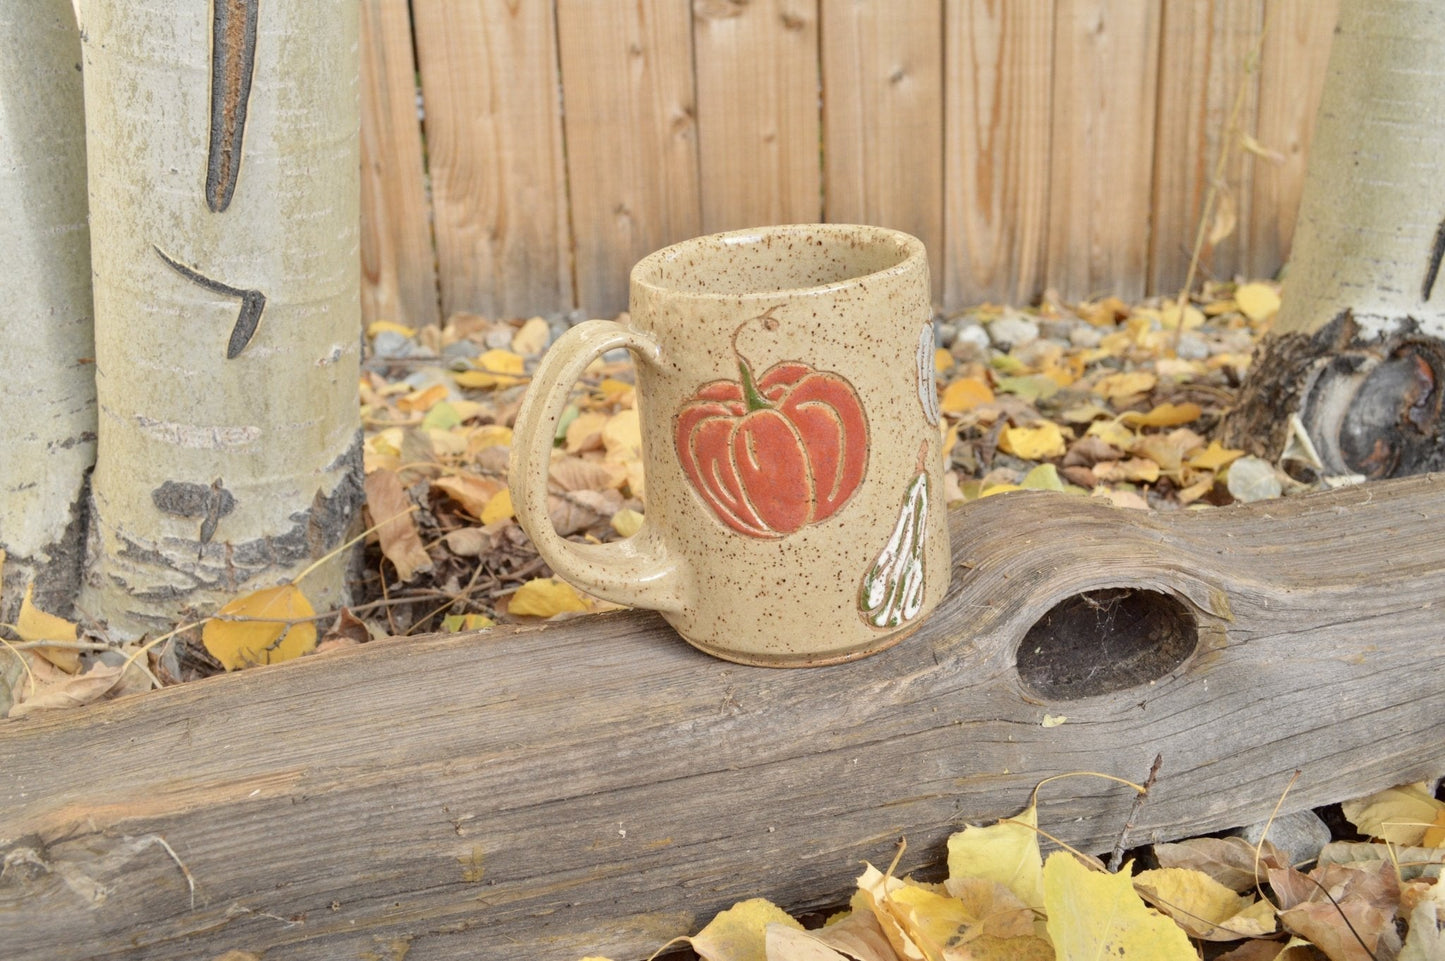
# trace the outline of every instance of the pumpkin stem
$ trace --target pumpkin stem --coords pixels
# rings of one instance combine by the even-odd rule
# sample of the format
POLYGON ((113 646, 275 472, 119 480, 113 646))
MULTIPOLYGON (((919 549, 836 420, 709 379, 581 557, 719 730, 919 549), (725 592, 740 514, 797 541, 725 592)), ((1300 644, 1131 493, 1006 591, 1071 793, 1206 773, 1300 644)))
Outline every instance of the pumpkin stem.
POLYGON ((771 408, 773 406, 758 389, 751 370, 745 359, 738 355, 741 384, 745 401, 749 412, 771 408))

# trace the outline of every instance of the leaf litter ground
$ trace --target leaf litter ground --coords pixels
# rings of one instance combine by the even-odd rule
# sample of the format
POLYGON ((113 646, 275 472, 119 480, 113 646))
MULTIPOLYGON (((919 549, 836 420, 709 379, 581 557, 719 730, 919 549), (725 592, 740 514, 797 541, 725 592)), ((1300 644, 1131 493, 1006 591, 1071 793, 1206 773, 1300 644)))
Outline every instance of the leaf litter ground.
MULTIPOLYGON (((1343 806, 1361 840, 1335 841, 1304 874, 1270 843, 1253 846, 1236 837, 1195 839, 1136 852, 1153 867, 1112 875, 1090 857, 1055 851, 1043 859, 1033 808, 990 827, 969 827, 950 841, 949 878, 942 885, 918 883, 867 867, 847 911, 813 932, 763 900, 738 904, 689 940, 693 950, 711 961, 762 959, 950 961, 1003 958, 1225 958, 1235 961, 1445 959, 1445 893, 1437 883, 1445 850, 1445 805, 1424 786, 1410 786, 1343 806)), ((302 584, 282 585, 235 598, 215 619, 141 648, 117 648, 25 603, 10 645, 19 656, 0 659, 0 707, 17 716, 391 636, 484 629, 496 624, 573 617, 613 608, 553 577, 515 521, 506 481, 512 422, 535 363, 562 327, 541 318, 501 322, 459 313, 442 327, 414 331, 385 321, 371 325, 361 387, 368 535, 351 608, 313 618, 302 584)), ((1112 297, 1067 306, 1049 299, 1029 310, 987 304, 940 320, 936 356, 950 504, 1033 488, 1101 498, 1122 509, 1192 510, 1303 492, 1353 480, 1325 477, 1302 435, 1274 464, 1219 443, 1219 427, 1280 300, 1274 283, 1209 284, 1183 309, 1162 298, 1131 305, 1112 297)), ((556 435, 549 490, 550 520, 564 536, 597 543, 631 535, 646 517, 646 490, 631 362, 624 354, 596 361, 575 388, 556 435)))

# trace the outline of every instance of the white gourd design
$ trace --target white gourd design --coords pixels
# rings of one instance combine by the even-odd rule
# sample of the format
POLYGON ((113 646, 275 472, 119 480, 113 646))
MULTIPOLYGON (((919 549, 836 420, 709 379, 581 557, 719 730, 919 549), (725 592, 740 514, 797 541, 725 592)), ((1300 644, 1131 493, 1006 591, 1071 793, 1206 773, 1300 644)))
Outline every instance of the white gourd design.
MULTIPOLYGON (((874 627, 895 628, 917 616, 923 605, 925 584, 923 554, 928 514, 929 476, 926 470, 921 469, 909 482, 895 527, 887 544, 862 579, 859 595, 859 610, 864 619, 874 627)), ((925 462, 926 444, 920 455, 920 465, 925 462)))
POLYGON ((927 419, 931 425, 937 426, 940 420, 940 412, 936 384, 936 369, 934 357, 934 347, 935 343, 933 323, 929 321, 921 330, 916 358, 919 397, 927 419))

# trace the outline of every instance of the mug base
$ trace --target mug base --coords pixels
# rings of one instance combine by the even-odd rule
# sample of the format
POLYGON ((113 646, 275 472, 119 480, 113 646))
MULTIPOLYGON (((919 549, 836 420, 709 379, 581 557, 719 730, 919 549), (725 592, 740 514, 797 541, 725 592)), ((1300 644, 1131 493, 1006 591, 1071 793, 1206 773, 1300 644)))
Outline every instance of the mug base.
POLYGON ((921 617, 912 623, 894 632, 871 640, 862 645, 838 651, 809 652, 780 654, 774 655, 723 649, 681 635, 688 644, 709 655, 734 663, 750 666, 777 668, 824 667, 861 659, 881 652, 899 643, 917 631, 925 617, 921 617))

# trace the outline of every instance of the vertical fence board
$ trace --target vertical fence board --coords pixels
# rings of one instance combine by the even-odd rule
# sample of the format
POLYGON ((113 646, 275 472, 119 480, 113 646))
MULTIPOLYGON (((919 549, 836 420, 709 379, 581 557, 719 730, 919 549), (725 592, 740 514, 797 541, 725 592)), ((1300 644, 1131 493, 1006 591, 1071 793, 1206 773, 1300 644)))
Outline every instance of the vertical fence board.
POLYGON ((1021 302, 1032 298, 1042 286, 1049 193, 1054 28, 1053 3, 1036 1, 999 3, 988 0, 947 0, 945 19, 947 77, 945 91, 945 307, 956 308, 983 301, 1021 302))
POLYGON ((827 221, 869 223, 904 230, 920 238, 929 250, 935 301, 942 292, 943 217, 942 46, 939 36, 943 13, 942 0, 822 0, 820 10, 822 45, 824 211, 827 221))
POLYGON ((815 222, 822 217, 817 0, 698 0, 693 4, 703 229, 708 232, 774 223, 815 222))
POLYGON ((593 316, 612 316, 627 306, 627 275, 634 262, 655 249, 700 233, 701 221, 690 17, 686 6, 671 0, 641 0, 634 4, 601 4, 591 0, 559 0, 557 11, 578 306, 593 316))
POLYGON ((1210 226, 1223 230, 1233 221, 1228 233, 1201 248, 1199 278, 1229 278, 1243 267, 1249 237, 1243 226, 1250 222, 1253 203, 1252 177, 1256 164, 1242 146, 1240 135, 1254 131, 1259 79, 1255 54, 1262 22, 1262 0, 1165 0, 1160 56, 1151 248, 1148 290, 1153 293, 1176 293, 1185 279, 1207 193, 1214 178, 1221 151, 1225 152, 1223 175, 1216 188, 1210 226), (1241 91, 1244 97, 1232 131, 1229 123, 1241 91))
POLYGON ((1127 299, 1142 296, 1147 265, 1160 15, 1160 0, 1057 0, 1055 63, 1046 285, 1070 299, 1108 291, 1127 299))
POLYGON ((426 191, 410 17, 406 0, 364 0, 361 6, 361 165, 361 193, 362 323, 385 319, 415 327, 438 323, 437 281, 431 231, 431 218, 426 191))
POLYGON ((1266 0, 1265 33, 1261 54, 1259 104, 1255 136, 1262 147, 1278 154, 1276 159, 1257 158, 1254 163, 1252 215, 1243 228, 1249 232, 1248 254, 1241 269, 1250 276, 1271 276, 1284 264, 1290 247, 1304 180, 1306 162, 1338 10, 1338 0, 1266 0))
POLYGON ((443 314, 464 310, 499 316, 570 310, 573 300, 553 4, 539 2, 517 3, 506 0, 414 0, 413 12, 420 63, 443 314))

